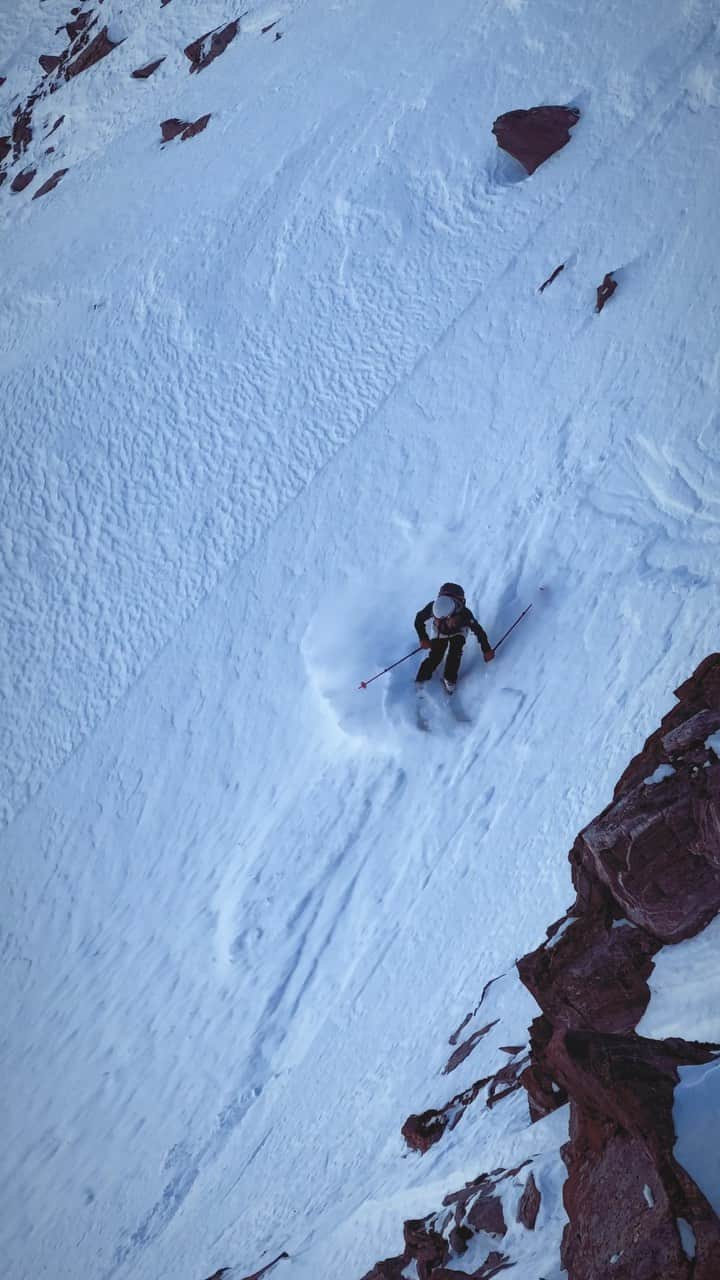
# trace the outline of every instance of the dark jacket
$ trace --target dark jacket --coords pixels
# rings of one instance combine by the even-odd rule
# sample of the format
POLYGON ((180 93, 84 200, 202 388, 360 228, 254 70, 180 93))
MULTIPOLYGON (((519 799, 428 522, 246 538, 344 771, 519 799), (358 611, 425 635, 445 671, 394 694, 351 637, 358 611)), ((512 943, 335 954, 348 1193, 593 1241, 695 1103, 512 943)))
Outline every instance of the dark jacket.
MULTIPOLYGON (((443 624, 441 631, 434 627, 435 633, 432 639, 448 639, 457 634, 464 634, 469 628, 477 639, 484 653, 490 651, 491 647, 487 635, 470 610, 466 605, 462 605, 450 618, 442 620, 443 624)), ((420 641, 431 639, 427 634, 426 624, 432 617, 434 599, 416 614, 414 625, 420 641)))

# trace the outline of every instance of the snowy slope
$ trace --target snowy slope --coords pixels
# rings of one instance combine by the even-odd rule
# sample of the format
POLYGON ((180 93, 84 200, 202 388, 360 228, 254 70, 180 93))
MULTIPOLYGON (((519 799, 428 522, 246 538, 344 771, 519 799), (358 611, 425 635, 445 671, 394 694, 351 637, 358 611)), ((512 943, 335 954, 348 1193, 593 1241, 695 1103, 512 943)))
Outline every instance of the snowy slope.
MULTIPOLYGON (((103 7, 128 37, 107 59, 54 94, 47 122, 65 112, 52 162, 70 171, 43 201, 0 188, 5 465, 2 472, 2 855, 7 869, 4 956, 12 991, 3 1040, 6 1091, 3 1249, 12 1275, 199 1277, 231 1262, 248 1271, 287 1248, 297 1276, 357 1275, 395 1247, 398 1222, 491 1164, 460 1124, 440 1166, 427 1157, 409 1193, 398 1127, 427 1088, 428 1049, 567 905, 566 849, 667 703, 669 690, 714 646, 718 520, 718 292, 711 255, 718 197, 720 46, 713 3, 606 6, 456 0, 421 11, 406 1, 252 6, 233 45, 206 71, 190 76, 183 45, 238 13, 227 3, 128 1, 103 7), (489 668, 469 655, 459 696, 470 725, 438 706, 430 735, 415 732, 410 662, 362 694, 357 683, 413 646, 412 616, 447 577, 460 581, 492 640, 532 600, 534 609, 489 668), (583 110, 570 145, 525 182, 500 157, 489 129, 501 110, 571 100, 583 110), (212 111, 205 133, 161 150, 159 121, 212 111), (601 316, 593 314, 595 286, 614 267, 621 285, 601 316), (167 60, 150 81, 131 81, 129 71, 164 53, 167 60), (567 269, 541 297, 536 288, 561 261, 567 269), (281 41, 261 28, 280 17, 281 41)), ((0 14, 4 114, 31 91, 67 6, 25 2, 0 14)), ((505 1145, 542 1142, 524 1128, 514 1100, 505 1145)))

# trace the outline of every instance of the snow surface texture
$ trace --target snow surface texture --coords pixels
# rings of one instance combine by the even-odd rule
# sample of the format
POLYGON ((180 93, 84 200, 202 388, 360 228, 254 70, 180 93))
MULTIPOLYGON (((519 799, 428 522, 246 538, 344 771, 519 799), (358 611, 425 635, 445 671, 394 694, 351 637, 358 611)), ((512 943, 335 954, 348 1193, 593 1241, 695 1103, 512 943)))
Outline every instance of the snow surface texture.
MULTIPOLYGON (((7 1274, 166 1280, 236 1263, 241 1274, 287 1248, 297 1277, 359 1274, 397 1248, 400 1219, 432 1210, 448 1189, 545 1141, 543 1128, 525 1129, 520 1094, 502 1104, 481 1150, 468 1112, 447 1145, 408 1168, 397 1131, 428 1085, 428 1043, 458 1023, 487 978, 506 969, 568 905, 567 848, 667 705, 669 692, 716 643, 717 556, 720 533, 716 264, 720 56, 715 2, 663 0, 642 6, 452 0, 422 10, 409 0, 252 4, 237 39, 208 70, 190 76, 184 44, 239 13, 223 0, 128 0, 103 6, 127 41, 51 98, 46 123, 66 113, 49 160, 40 133, 26 159, 70 172, 42 201, 1 188, 0 367, 3 377, 0 795, 6 903, 2 1250, 7 1274), (428 735, 416 733, 410 661, 362 693, 357 683, 414 646, 412 616, 446 578, 461 581, 492 642, 531 599, 535 607, 488 668, 471 645, 456 697, 470 725, 437 698, 428 735), (583 114, 569 145, 527 181, 497 150, 490 129, 499 112, 545 102, 577 102, 583 114), (160 120, 213 114, 201 137, 160 149, 160 120), (595 287, 612 268, 620 286, 600 317, 594 314, 595 287), (147 82, 129 72, 164 53, 167 60, 147 82), (541 297, 536 289, 562 261, 567 267, 541 297), (282 40, 261 30, 278 17, 282 40)), ((1 126, 38 81, 37 55, 54 51, 69 5, 21 0, 0 10, 1 126)))

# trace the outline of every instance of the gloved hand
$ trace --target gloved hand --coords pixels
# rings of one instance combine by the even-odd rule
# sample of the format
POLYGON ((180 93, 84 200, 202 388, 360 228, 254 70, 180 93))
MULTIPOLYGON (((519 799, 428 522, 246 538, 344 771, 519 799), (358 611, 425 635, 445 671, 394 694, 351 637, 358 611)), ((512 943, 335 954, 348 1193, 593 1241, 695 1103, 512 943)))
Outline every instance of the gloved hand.
POLYGON ((484 660, 486 663, 492 661, 495 656, 495 650, 491 648, 483 652, 484 660))
POLYGON ((431 648, 431 642, 427 637, 420 640, 420 648, 428 650, 431 648))

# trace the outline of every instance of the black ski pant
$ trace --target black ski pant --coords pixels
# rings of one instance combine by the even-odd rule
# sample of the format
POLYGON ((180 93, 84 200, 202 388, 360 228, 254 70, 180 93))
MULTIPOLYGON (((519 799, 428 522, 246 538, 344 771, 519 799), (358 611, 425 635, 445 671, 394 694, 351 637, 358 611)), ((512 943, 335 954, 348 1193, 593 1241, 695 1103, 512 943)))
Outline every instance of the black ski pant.
POLYGON ((427 656, 421 664, 416 675, 416 682, 425 682, 430 680, 434 672, 441 662, 447 651, 444 673, 445 678, 453 684, 457 681, 465 639, 465 635, 458 635, 450 638, 437 638, 432 640, 430 649, 427 656))

